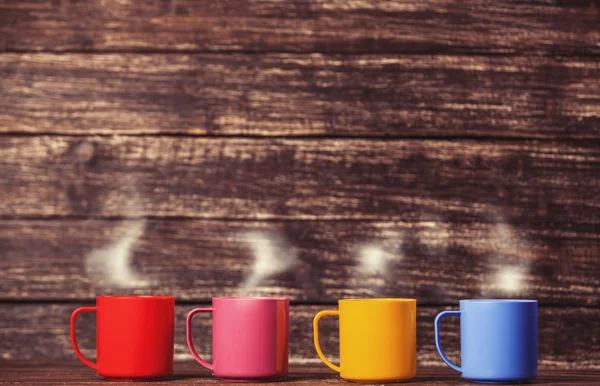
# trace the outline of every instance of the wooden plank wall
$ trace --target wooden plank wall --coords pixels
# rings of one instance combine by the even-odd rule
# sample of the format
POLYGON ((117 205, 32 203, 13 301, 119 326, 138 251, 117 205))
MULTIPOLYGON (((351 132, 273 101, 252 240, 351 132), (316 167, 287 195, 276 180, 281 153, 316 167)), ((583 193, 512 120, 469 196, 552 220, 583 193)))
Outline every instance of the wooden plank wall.
MULTIPOLYGON (((176 359, 191 359, 183 340, 184 312, 219 295, 252 294, 289 296, 292 300, 292 363, 318 363, 311 342, 311 317, 321 308, 333 308, 338 298, 382 296, 417 297, 419 304, 418 363, 442 366, 433 343, 433 318, 438 311, 456 307, 459 299, 485 297, 535 298, 540 300, 540 364, 544 367, 600 369, 600 232, 600 4, 596 0, 464 1, 195 1, 189 0, 84 2, 60 0, 0 1, 0 360, 73 358, 66 328, 70 311, 102 294, 171 294, 178 297, 176 359)), ((84 353, 94 356, 94 319, 85 315, 78 332, 84 353)), ((335 358, 338 341, 335 321, 323 322, 323 348, 335 358)), ((453 358, 459 357, 457 323, 448 322, 445 344, 453 358)), ((198 318, 198 347, 209 354, 210 321, 198 318)))

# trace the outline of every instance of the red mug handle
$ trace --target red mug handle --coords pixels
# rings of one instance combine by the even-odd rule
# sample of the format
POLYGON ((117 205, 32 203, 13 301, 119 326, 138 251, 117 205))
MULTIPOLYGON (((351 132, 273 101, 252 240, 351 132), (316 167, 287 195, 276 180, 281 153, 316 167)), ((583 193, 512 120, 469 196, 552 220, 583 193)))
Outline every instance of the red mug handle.
POLYGON ((203 366, 211 370, 215 368, 214 364, 209 363, 201 358, 197 353, 193 345, 191 331, 191 326, 192 318, 196 313, 207 312, 213 312, 215 308, 196 308, 191 311, 188 315, 186 320, 187 342, 190 351, 195 359, 203 366))
POLYGON ((77 315, 83 312, 97 312, 98 308, 96 307, 80 307, 73 312, 70 319, 70 329, 71 343, 76 354, 79 359, 86 365, 96 370, 98 369, 98 365, 90 361, 86 358, 82 354, 79 349, 76 342, 76 319, 77 315))

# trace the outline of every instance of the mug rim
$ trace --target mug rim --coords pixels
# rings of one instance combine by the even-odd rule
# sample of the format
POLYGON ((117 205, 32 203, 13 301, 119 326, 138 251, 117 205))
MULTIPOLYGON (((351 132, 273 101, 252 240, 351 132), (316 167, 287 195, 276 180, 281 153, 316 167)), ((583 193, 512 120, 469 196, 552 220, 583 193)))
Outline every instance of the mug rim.
POLYGON ((115 299, 124 300, 137 300, 146 299, 151 300, 149 299, 156 300, 171 300, 175 301, 175 297, 173 296, 165 296, 159 295, 161 296, 147 295, 104 295, 100 296, 97 296, 96 299, 112 299, 117 300, 115 299))
POLYGON ((282 301, 288 300, 289 302, 289 297, 269 296, 222 296, 218 297, 213 297, 212 300, 216 300, 214 299, 221 300, 278 300, 276 301, 284 300, 282 301))
POLYGON ((463 303, 538 303, 538 300, 526 299, 464 299, 466 300, 461 300, 458 302, 463 303))
POLYGON ((417 299, 411 298, 353 298, 351 299, 341 299, 337 301, 340 302, 371 302, 375 301, 380 302, 389 302, 404 303, 408 303, 417 302, 417 299))

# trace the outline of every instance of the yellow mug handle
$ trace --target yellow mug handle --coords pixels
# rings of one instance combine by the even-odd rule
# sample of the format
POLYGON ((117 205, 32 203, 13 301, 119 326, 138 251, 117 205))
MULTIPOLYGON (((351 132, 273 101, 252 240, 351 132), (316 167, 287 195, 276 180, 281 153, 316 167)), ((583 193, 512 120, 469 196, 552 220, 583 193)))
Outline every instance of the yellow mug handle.
POLYGON ((340 367, 332 363, 326 358, 321 349, 318 336, 318 323, 321 317, 328 315, 333 316, 339 316, 339 310, 325 310, 317 313, 313 321, 314 339, 314 343, 317 353, 320 358, 328 367, 337 372, 341 371, 340 367))

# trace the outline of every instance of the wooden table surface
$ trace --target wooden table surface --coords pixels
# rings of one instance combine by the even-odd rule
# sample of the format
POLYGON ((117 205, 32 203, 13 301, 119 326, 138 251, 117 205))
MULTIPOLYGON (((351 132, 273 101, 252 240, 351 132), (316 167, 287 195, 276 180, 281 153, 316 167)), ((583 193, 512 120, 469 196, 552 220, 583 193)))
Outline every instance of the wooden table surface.
MULTIPOLYGON (((54 384, 67 385, 89 385, 113 383, 96 376, 94 371, 77 362, 43 363, 24 361, 0 362, 0 385, 17 384, 37 385, 41 384, 46 385, 54 384)), ((342 380, 337 375, 324 366, 312 365, 310 366, 292 366, 288 377, 280 381, 269 383, 272 385, 294 384, 343 385, 347 382, 342 380)), ((541 370, 538 377, 532 384, 557 385, 587 385, 600 384, 600 371, 560 370, 541 370)), ((202 368, 194 362, 175 363, 175 371, 173 376, 165 380, 152 382, 152 384, 186 385, 205 384, 228 384, 212 376, 209 371, 202 368)), ((422 385, 449 385, 472 384, 460 378, 458 374, 447 368, 439 367, 433 368, 418 368, 417 376, 408 383, 422 385)))

